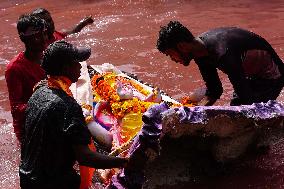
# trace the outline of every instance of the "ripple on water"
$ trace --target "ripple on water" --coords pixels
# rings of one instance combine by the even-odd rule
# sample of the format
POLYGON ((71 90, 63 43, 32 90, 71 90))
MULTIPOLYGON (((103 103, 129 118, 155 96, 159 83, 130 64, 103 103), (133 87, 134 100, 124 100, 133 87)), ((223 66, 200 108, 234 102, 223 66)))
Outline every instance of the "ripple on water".
POLYGON ((6 65, 9 61, 0 57, 0 65, 6 65))
MULTIPOLYGON (((5 130, 2 130, 5 128, 5 124, 11 123, 12 121, 12 116, 10 111, 6 111, 2 108, 4 107, 0 107, 0 126, 2 129, 1 128, 0 133, 5 130)), ((0 102, 4 102, 2 101, 0 100, 0 102)), ((2 96, 1 94, 0 97, 2 96)))
POLYGON ((129 73, 133 73, 134 74, 136 70, 137 70, 141 67, 140 66, 133 64, 122 64, 124 65, 120 65, 116 67, 121 70, 129 73))
POLYGON ((14 133, 13 132, 13 128, 12 123, 6 124, 8 123, 2 123, 0 127, 0 188, 11 189, 15 189, 19 188, 18 167, 20 159, 20 153, 19 144, 14 133))
POLYGON ((112 23, 115 23, 121 21, 120 15, 109 15, 104 17, 98 18, 97 17, 93 24, 95 25, 95 27, 91 27, 93 28, 100 29, 98 30, 104 29, 109 25, 112 23))

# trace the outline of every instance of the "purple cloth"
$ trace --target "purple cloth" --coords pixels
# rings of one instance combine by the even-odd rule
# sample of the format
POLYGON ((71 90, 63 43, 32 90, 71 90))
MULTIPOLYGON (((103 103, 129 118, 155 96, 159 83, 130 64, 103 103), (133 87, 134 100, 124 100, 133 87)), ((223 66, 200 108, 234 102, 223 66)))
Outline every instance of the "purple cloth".
MULTIPOLYGON (((266 103, 256 103, 252 105, 234 106, 210 106, 182 107, 169 109, 169 107, 164 103, 152 106, 148 111, 144 113, 142 119, 144 123, 140 132, 135 138, 128 155, 131 157, 128 166, 119 173, 113 177, 111 183, 108 187, 118 189, 142 188, 145 178, 144 171, 146 164, 149 159, 148 150, 150 149, 159 154, 160 148, 160 138, 166 133, 175 137, 186 135, 190 132, 194 133, 197 130, 203 129, 202 132, 207 134, 213 131, 215 135, 218 134, 220 128, 230 126, 231 130, 221 133, 220 136, 227 136, 235 132, 239 132, 242 124, 243 124, 246 129, 249 123, 251 127, 267 126, 271 127, 273 126, 272 122, 276 120, 283 120, 284 116, 284 107, 275 101, 270 101, 266 103), (226 122, 222 125, 219 121, 217 126, 215 121, 217 121, 224 118, 232 122, 226 122), (168 119, 168 123, 164 121, 168 119), (242 123, 238 121, 242 119, 242 123)), ((280 124, 278 121, 275 125, 280 124)))
POLYGON ((220 115, 221 112, 223 115, 227 115, 231 117, 242 116, 248 118, 248 119, 261 120, 271 119, 277 116, 284 116, 284 107, 280 104, 275 101, 269 101, 266 103, 255 103, 251 105, 233 106, 203 106, 189 107, 184 107, 176 108, 175 111, 179 114, 179 118, 181 123, 205 123, 212 117, 219 115, 220 115))

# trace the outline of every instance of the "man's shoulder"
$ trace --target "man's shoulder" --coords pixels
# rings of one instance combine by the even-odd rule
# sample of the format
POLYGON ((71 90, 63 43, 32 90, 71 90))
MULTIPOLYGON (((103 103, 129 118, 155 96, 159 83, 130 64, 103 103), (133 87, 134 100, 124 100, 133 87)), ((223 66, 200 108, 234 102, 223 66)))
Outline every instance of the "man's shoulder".
POLYGON ((253 36, 257 36, 256 34, 248 30, 242 28, 236 27, 219 27, 207 31, 199 35, 198 37, 204 40, 211 40, 215 39, 219 42, 223 42, 221 41, 226 40, 237 38, 241 38, 245 37, 245 38, 253 36), (223 40, 220 40, 221 39, 223 40))
POLYGON ((18 69, 21 65, 21 63, 26 61, 25 56, 24 58, 24 54, 25 53, 21 52, 13 58, 7 65, 6 71, 7 70, 14 69, 18 69))
POLYGON ((36 101, 41 101, 41 102, 46 104, 46 106, 58 107, 65 108, 71 108, 79 106, 74 99, 69 96, 64 92, 61 90, 49 88, 48 86, 41 86, 35 91, 30 99, 36 101))
POLYGON ((64 95, 62 92, 61 94, 59 90, 54 90, 51 88, 50 88, 46 85, 40 87, 32 94, 34 95, 30 98, 36 98, 51 99, 49 100, 53 102, 58 101, 62 101, 64 97, 64 95))
POLYGON ((216 59, 218 59, 225 54, 230 50, 240 49, 240 51, 234 51, 236 52, 240 52, 244 50, 249 47, 254 46, 254 44, 259 43, 263 41, 263 39, 261 38, 256 34, 248 30, 236 27, 219 27, 221 28, 216 28, 208 31, 198 36, 204 43, 207 49, 218 57, 220 57, 216 59))
POLYGON ((201 35, 211 33, 220 33, 235 32, 241 32, 239 31, 244 32, 251 32, 247 30, 242 28, 237 27, 233 27, 233 26, 231 27, 219 27, 211 29, 201 34, 201 35))
POLYGON ((6 65, 5 76, 6 79, 11 79, 15 78, 15 76, 23 75, 22 74, 22 69, 23 71, 22 67, 23 63, 25 60, 24 53, 22 52, 20 53, 16 56, 6 65))
POLYGON ((59 40, 63 39, 68 35, 66 33, 57 31, 54 31, 53 35, 56 41, 59 40))

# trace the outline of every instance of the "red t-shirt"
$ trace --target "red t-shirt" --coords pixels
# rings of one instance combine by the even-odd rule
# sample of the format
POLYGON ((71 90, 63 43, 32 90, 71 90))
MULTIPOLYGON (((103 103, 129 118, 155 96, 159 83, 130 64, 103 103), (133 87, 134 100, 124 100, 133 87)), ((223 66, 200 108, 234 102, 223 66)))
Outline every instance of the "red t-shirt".
POLYGON ((45 78, 45 72, 39 64, 30 61, 24 56, 24 52, 20 52, 15 58, 10 61, 6 68, 5 76, 7 84, 9 94, 9 98, 11 107, 11 114, 12 112, 14 130, 18 139, 20 139, 22 133, 21 132, 25 119, 25 113, 26 105, 33 92, 33 88, 37 82, 45 78))
POLYGON ((54 31, 53 36, 55 37, 47 42, 49 43, 47 44, 50 44, 56 41, 63 39, 67 36, 67 34, 62 32, 54 31))
POLYGON ((59 40, 63 39, 68 35, 66 33, 55 31, 53 34, 54 37, 56 41, 59 40))

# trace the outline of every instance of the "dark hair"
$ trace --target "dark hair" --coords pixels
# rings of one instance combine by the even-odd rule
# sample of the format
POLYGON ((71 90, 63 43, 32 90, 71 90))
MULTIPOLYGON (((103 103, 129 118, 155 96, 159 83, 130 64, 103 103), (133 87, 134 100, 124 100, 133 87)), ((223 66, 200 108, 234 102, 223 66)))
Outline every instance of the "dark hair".
POLYGON ((49 14, 50 15, 49 11, 48 11, 44 8, 36 8, 36 9, 32 11, 32 15, 41 17, 42 15, 49 14))
POLYGON ((177 21, 171 21, 165 26, 161 27, 161 28, 159 32, 159 37, 157 41, 157 48, 159 51, 164 53, 167 49, 174 48, 176 47, 177 43, 182 42, 191 42, 194 38, 193 34, 185 27, 179 22, 177 21))
POLYGON ((37 17, 33 16, 29 14, 24 14, 20 16, 17 22, 17 27, 18 33, 22 41, 25 42, 24 38, 24 34, 30 26, 37 30, 42 31, 46 26, 46 24, 44 20, 37 17))
POLYGON ((63 69, 72 64, 72 63, 76 63, 87 60, 90 56, 91 54, 91 50, 90 48, 82 47, 76 47, 70 43, 67 42, 63 40, 59 41, 56 41, 48 46, 49 47, 45 50, 41 67, 45 70, 46 74, 51 75, 57 76, 61 75, 64 71, 63 69))
POLYGON ((61 75, 64 68, 68 63, 71 60, 66 55, 64 56, 63 48, 60 47, 65 44, 66 48, 72 48, 72 45, 64 41, 56 41, 48 46, 48 47, 45 51, 43 57, 42 66, 43 68, 46 72, 46 74, 53 75, 61 75))
POLYGON ((31 14, 32 15, 40 18, 45 20, 47 24, 47 33, 49 38, 51 39, 53 38, 53 34, 55 30, 54 22, 51 16, 50 12, 43 8, 38 8, 34 10, 33 10, 31 14))

